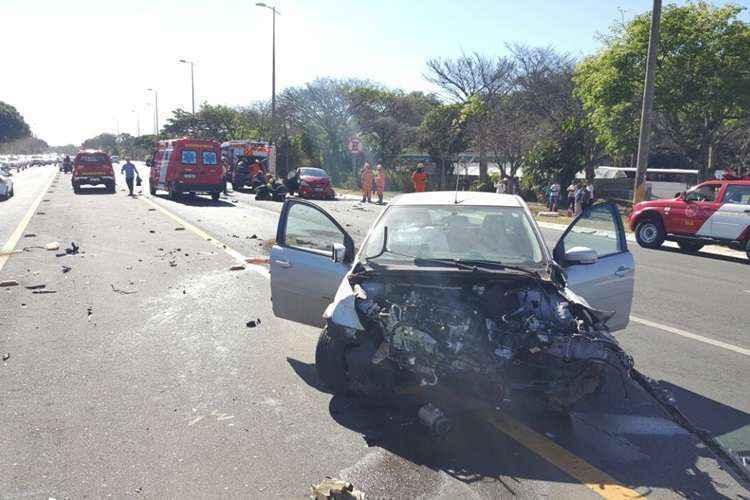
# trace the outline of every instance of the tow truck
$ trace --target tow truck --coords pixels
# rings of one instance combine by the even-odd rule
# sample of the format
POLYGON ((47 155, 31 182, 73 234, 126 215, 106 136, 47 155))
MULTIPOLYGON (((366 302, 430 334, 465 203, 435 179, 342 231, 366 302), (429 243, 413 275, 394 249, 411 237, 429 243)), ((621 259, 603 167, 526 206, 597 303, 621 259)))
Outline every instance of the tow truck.
POLYGON ((696 253, 705 245, 719 245, 745 252, 750 261, 750 176, 740 177, 729 175, 720 180, 709 180, 698 185, 687 191, 679 193, 672 199, 662 199, 647 201, 636 204, 629 218, 629 225, 641 247, 650 248, 658 248, 667 240, 676 242, 682 251, 689 253, 696 253))

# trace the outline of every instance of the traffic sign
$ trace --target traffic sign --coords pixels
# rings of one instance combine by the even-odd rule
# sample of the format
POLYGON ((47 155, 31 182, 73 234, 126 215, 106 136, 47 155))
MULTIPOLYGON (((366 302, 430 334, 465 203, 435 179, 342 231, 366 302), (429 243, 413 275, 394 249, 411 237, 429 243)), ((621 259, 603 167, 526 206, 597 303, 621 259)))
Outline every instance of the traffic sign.
POLYGON ((361 154, 363 151, 363 145, 361 140, 357 137, 350 137, 348 144, 348 149, 351 154, 361 154))

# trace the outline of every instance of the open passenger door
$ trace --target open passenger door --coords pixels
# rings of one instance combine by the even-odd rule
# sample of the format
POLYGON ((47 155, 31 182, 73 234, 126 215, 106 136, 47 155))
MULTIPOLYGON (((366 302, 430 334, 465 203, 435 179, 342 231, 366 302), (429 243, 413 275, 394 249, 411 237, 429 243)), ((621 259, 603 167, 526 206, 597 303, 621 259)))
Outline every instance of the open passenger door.
POLYGON ((284 204, 278 224, 276 243, 272 249, 270 257, 271 297, 274 314, 278 317, 313 326, 321 326, 324 309, 331 303, 342 280, 348 272, 354 257, 354 244, 350 235, 323 209, 312 203, 295 199, 287 199, 284 204))
POLYGON ((567 228, 555 246, 553 254, 557 263, 565 269, 568 287, 576 293, 586 299, 592 307, 605 311, 615 311, 614 316, 606 323, 612 331, 623 329, 628 325, 633 296, 635 263, 633 256, 628 250, 624 227, 617 207, 611 202, 594 204, 583 210, 567 228))

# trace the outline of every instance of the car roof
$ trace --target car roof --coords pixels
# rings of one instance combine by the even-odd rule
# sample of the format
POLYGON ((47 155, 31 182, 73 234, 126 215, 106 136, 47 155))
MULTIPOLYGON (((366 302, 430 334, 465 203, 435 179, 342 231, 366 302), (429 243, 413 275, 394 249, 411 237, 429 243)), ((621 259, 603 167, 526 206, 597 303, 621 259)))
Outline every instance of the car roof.
POLYGON ((524 203, 522 199, 516 195, 469 191, 432 191, 426 192, 403 194, 395 197, 388 203, 392 206, 409 205, 455 205, 457 200, 459 205, 482 206, 517 207, 523 207, 524 203))

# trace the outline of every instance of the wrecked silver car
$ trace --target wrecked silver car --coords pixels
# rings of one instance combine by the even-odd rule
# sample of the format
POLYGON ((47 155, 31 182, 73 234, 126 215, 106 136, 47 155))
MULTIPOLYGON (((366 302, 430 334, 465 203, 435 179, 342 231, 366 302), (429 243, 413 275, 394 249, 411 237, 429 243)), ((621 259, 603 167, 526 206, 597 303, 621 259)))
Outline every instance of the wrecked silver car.
POLYGON ((627 371, 633 364, 610 333, 627 325, 633 290, 634 266, 617 208, 606 203, 589 207, 564 233, 551 256, 535 222, 521 197, 488 193, 431 192, 396 197, 375 222, 356 256, 352 239, 334 219, 319 206, 293 199, 285 203, 271 257, 272 304, 276 316, 311 325, 323 325, 316 353, 316 367, 321 380, 334 391, 381 397, 414 389, 429 395, 444 387, 495 405, 520 395, 529 396, 555 411, 563 411, 600 387, 605 366, 627 371))

